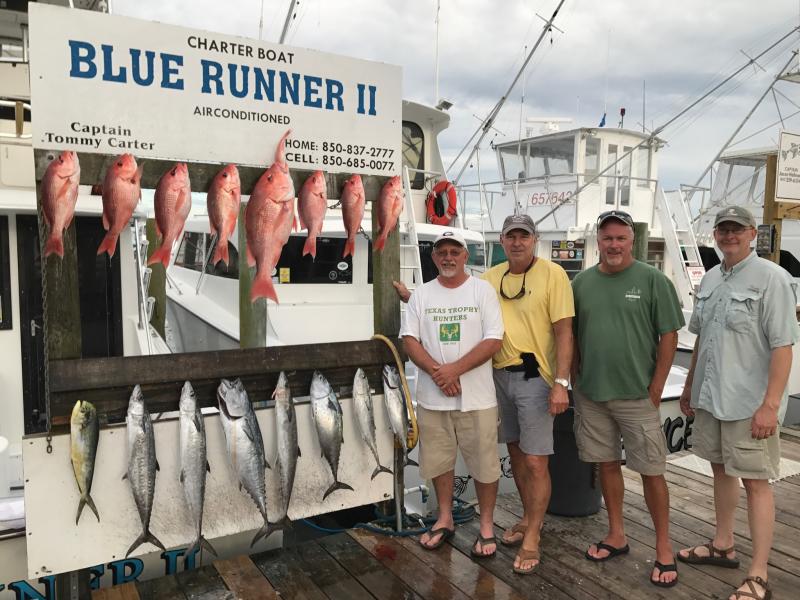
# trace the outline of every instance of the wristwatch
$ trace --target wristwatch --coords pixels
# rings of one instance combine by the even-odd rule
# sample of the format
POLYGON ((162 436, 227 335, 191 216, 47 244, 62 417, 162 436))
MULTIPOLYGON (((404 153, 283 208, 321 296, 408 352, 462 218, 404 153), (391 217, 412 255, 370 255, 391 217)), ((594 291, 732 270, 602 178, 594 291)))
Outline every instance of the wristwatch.
POLYGON ((558 378, 554 378, 554 383, 562 385, 565 389, 569 389, 569 381, 568 379, 558 378))

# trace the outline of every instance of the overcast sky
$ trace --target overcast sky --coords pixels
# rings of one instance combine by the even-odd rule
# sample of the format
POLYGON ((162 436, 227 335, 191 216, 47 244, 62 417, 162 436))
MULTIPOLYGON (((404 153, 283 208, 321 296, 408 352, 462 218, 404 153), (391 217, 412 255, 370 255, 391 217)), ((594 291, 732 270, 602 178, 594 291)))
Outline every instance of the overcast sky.
MULTIPOLYGON (((619 108, 626 107, 625 127, 642 130, 642 82, 646 82, 646 128, 657 127, 747 61, 741 50, 753 57, 800 23, 800 0, 567 0, 554 23, 561 31, 547 36, 526 72, 524 117, 569 117, 576 126, 597 126, 607 104, 607 125, 617 124, 619 108)), ((558 0, 441 0, 439 44, 439 96, 453 102, 451 126, 439 139, 447 166, 480 123, 473 115, 485 116, 505 91, 522 63, 524 46, 532 47, 544 23, 536 14, 550 18, 558 0)), ((403 96, 408 99, 434 104, 435 24, 436 0, 300 0, 287 40, 287 44, 400 65, 403 69, 403 96)), ((750 66, 719 95, 661 134, 669 144, 660 154, 661 179, 667 188, 695 181, 800 42, 796 33, 759 62, 766 71, 750 66)), ((197 0, 113 0, 113 11, 117 14, 258 39, 262 0, 238 0, 226 3, 197 0)), ((518 138, 522 85, 517 86, 497 122, 495 142, 518 138)), ((290 0, 263 0, 263 39, 277 42, 290 0)), ((737 139, 742 139, 780 119, 771 94, 737 139)), ((800 109, 800 86, 782 81, 777 87, 780 112, 785 117, 800 109)), ((777 144, 779 124, 735 146, 740 149, 777 144)), ((495 157, 486 140, 480 164, 484 179, 496 175, 495 157)), ((800 131, 800 116, 785 121, 788 131, 800 131)))

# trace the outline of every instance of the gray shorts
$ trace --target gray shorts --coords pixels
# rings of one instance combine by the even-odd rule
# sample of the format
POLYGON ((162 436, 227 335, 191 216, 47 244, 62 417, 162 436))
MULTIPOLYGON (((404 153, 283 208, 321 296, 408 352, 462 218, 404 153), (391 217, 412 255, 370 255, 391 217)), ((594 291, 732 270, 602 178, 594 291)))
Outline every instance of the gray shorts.
POLYGON ((553 454, 553 427, 554 417, 549 414, 549 401, 550 387, 542 377, 525 380, 524 372, 509 372, 502 369, 494 369, 493 373, 500 416, 498 439, 499 443, 508 443, 519 442, 520 449, 526 454, 531 455, 544 456, 553 454))

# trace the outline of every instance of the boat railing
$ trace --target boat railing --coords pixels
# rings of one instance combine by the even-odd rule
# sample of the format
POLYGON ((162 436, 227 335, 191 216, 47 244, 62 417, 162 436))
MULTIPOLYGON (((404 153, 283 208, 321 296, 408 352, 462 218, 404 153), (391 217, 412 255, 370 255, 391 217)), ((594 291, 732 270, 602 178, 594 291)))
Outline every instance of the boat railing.
POLYGON ((15 116, 15 131, 12 133, 0 131, 0 140, 5 139, 9 139, 30 140, 33 136, 29 133, 24 133, 25 122, 24 115, 24 111, 31 111, 31 104, 19 100, 0 98, 0 107, 13 108, 15 116))

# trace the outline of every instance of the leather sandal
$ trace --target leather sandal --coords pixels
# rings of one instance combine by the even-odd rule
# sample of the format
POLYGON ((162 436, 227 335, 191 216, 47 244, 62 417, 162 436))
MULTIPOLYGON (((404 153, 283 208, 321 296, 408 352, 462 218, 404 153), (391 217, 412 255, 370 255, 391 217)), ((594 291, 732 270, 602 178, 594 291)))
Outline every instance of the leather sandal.
POLYGON ((742 585, 747 584, 749 591, 744 591, 738 590, 734 592, 734 596, 737 600, 745 598, 751 598, 755 600, 770 600, 772 597, 772 593, 767 581, 759 576, 748 576, 743 580, 742 585), (754 583, 762 587, 764 591, 764 595, 760 596, 755 588, 754 583))
POLYGON ((510 529, 512 535, 519 534, 523 535, 518 539, 507 540, 504 536, 501 536, 500 541, 504 546, 513 547, 521 545, 525 534, 527 530, 527 526, 517 523, 510 529))
MULTIPOLYGON (((534 550, 528 550, 521 547, 517 554, 517 557, 521 563, 528 560, 540 560, 540 554, 538 549, 534 550)), ((537 562, 536 564, 526 569, 519 567, 513 567, 514 572, 521 575, 528 575, 534 572, 541 562, 537 562)))
POLYGON ((471 556, 479 559, 495 557, 496 553, 496 549, 488 554, 482 552, 478 552, 476 549, 477 544, 481 543, 481 550, 483 550, 486 545, 492 544, 497 545, 495 536, 484 537, 479 533, 474 542, 471 549, 471 556))
MULTIPOLYGON (((656 560, 654 563, 654 568, 659 570, 659 577, 666 572, 673 572, 677 573, 677 563, 663 564, 656 560)), ((650 583, 658 587, 668 588, 675 586, 678 582, 677 576, 674 580, 665 582, 658 579, 653 579, 651 574, 650 583)))
POLYGON ((713 541, 709 541, 708 543, 690 548, 688 556, 684 556, 679 552, 677 555, 677 559, 688 564, 699 565, 712 565, 727 568, 736 569, 740 567, 740 562, 738 558, 730 558, 726 556, 734 550, 734 546, 724 549, 717 548, 713 545, 713 541), (698 555, 696 551, 701 547, 707 548, 709 552, 708 556, 698 555))
POLYGON ((594 544, 598 550, 604 550, 608 552, 607 556, 599 557, 595 557, 590 554, 588 548, 585 554, 585 558, 594 562, 603 562, 618 556, 623 555, 628 553, 630 549, 628 543, 621 547, 616 547, 606 544, 601 541, 594 544))

